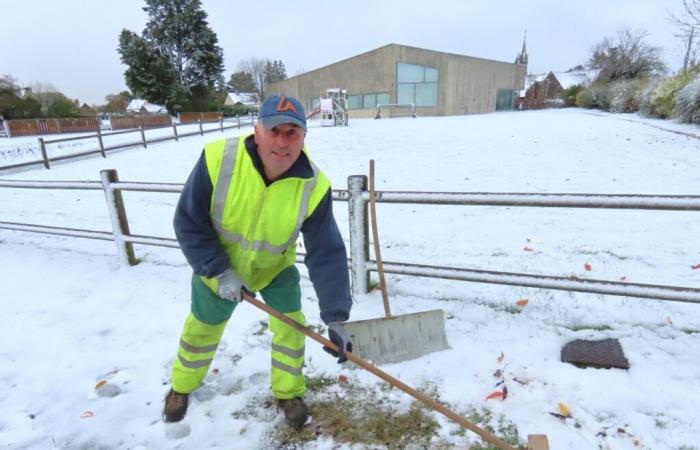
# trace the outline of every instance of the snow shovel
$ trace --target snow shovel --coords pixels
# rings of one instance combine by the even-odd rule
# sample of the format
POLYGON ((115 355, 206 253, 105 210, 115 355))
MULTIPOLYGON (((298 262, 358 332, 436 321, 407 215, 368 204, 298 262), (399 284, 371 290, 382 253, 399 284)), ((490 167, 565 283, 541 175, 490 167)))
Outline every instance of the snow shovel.
POLYGON ((445 350, 449 348, 446 335, 444 321, 444 311, 439 309, 395 316, 391 314, 381 255, 378 233, 375 202, 376 195, 374 181, 374 160, 370 160, 370 209, 374 247, 385 315, 381 318, 346 322, 345 327, 353 342, 353 348, 355 353, 364 358, 376 363, 393 363, 413 359, 435 351, 445 350))
MULTIPOLYGON (((347 359, 393 386, 410 395, 430 408, 439 412, 481 437, 486 442, 494 445, 501 450, 515 450, 517 449, 495 435, 481 428, 434 399, 407 385, 383 371, 368 361, 356 355, 352 352, 346 352, 347 359)), ((312 330, 255 298, 253 293, 244 292, 243 299, 249 303, 290 326, 324 346, 338 352, 338 347, 334 343, 312 330)), ((529 435, 527 450, 549 450, 548 441, 546 435, 529 435)))

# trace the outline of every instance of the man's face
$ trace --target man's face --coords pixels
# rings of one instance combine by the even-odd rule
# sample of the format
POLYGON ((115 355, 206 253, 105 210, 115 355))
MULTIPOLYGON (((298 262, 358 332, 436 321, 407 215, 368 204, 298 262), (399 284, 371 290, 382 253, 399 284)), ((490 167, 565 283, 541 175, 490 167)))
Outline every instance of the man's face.
POLYGON ((304 129, 292 124, 281 124, 269 129, 265 128, 259 121, 255 126, 254 139, 257 146, 257 150, 263 164, 265 173, 268 179, 273 180, 278 178, 292 166, 299 156, 303 146, 306 133, 304 129))

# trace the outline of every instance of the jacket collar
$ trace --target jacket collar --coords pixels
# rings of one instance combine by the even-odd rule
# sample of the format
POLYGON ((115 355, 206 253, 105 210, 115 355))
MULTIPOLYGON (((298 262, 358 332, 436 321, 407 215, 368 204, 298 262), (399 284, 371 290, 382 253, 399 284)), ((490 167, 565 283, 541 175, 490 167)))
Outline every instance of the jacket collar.
MULTIPOLYGON (((288 170, 279 177, 276 181, 288 178, 301 178, 306 179, 313 178, 314 174, 313 169, 306 153, 302 151, 297 159, 288 170)), ((266 186, 268 186, 274 181, 270 181, 265 174, 262 161, 257 151, 257 146, 255 143, 253 134, 249 134, 245 139, 244 143, 248 154, 253 162, 254 166, 264 181, 266 186)))

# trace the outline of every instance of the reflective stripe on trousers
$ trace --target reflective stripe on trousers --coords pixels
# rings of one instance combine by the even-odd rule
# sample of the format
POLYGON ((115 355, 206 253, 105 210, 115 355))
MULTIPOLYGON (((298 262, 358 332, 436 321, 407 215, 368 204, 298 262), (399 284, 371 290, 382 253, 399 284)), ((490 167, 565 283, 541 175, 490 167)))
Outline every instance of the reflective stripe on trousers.
POLYGON ((172 388, 176 391, 182 393, 190 393, 196 389, 206 375, 215 353, 216 348, 224 331, 227 321, 214 325, 210 325, 200 321, 190 312, 185 321, 176 358, 173 365, 171 376, 172 388))
MULTIPOLYGON (((287 399, 304 396, 306 389, 305 379, 302 370, 304 363, 305 335, 288 325, 273 316, 269 316, 269 328, 272 333, 271 364, 271 384, 274 397, 280 399, 287 399)), ((302 324, 306 325, 305 318, 301 310, 284 314, 302 324)))

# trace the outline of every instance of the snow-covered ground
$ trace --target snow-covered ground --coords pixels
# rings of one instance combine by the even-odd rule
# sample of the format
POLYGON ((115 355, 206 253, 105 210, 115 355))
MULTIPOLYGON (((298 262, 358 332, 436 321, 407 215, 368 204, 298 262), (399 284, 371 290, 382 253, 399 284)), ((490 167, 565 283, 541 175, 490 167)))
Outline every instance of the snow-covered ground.
MULTIPOLYGON (((249 305, 240 307, 233 316, 203 388, 194 395, 185 422, 166 426, 160 418, 171 363, 189 304, 190 270, 178 250, 136 245, 139 266, 121 267, 113 243, 0 230, 1 345, 0 447, 29 449, 118 448, 270 448, 280 446, 271 439, 283 418, 264 407, 269 381, 269 335, 257 333, 265 317, 249 305), (252 405, 257 414, 236 414, 252 405)), ((412 386, 434 386, 441 399, 462 413, 483 409, 517 426, 522 443, 532 433, 547 433, 552 449, 700 449, 700 305, 388 275, 388 286, 394 314, 444 308, 450 350, 383 368, 412 386), (619 338, 631 366, 628 371, 583 369, 559 362, 561 347, 571 339, 619 338), (485 400, 503 378, 510 394, 503 400, 485 400), (560 402, 568 406, 572 417, 563 421, 549 413, 561 413, 560 402), (528 298, 526 307, 515 303, 528 298)), ((349 128, 310 127, 306 143, 316 163, 327 173, 335 188, 346 188, 348 175, 367 173, 368 159, 376 159, 378 190, 672 194, 698 194, 700 183, 700 139, 664 129, 699 135, 698 127, 576 109, 433 118, 351 121, 349 128)), ((697 212, 630 211, 378 204, 379 228, 385 260, 506 271, 700 287, 700 251, 697 212)), ((211 133, 108 155, 1 177, 5 179, 64 180, 98 180, 100 169, 116 168, 122 181, 184 182, 204 143, 223 135, 211 133)), ((101 191, 26 190, 0 188, 0 220, 102 230, 111 229, 101 191)), ((173 237, 171 223, 176 194, 124 193, 132 233, 173 237)), ((340 366, 309 339, 307 346, 307 375, 335 378, 343 373, 353 384, 372 387, 382 384, 370 374, 340 366)), ((436 415, 443 428, 432 440, 466 448, 479 439, 436 415)), ((377 292, 356 299, 351 319, 382 317, 381 296, 377 292)), ((302 278, 303 308, 311 324, 321 323, 310 280, 302 278)), ((347 205, 336 201, 334 214, 345 237, 348 229, 347 205)), ((308 446, 315 448, 342 448, 327 436, 308 446)), ((406 407, 411 399, 394 389, 386 394, 406 407)))

